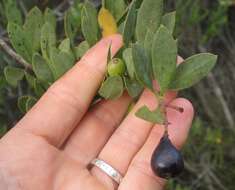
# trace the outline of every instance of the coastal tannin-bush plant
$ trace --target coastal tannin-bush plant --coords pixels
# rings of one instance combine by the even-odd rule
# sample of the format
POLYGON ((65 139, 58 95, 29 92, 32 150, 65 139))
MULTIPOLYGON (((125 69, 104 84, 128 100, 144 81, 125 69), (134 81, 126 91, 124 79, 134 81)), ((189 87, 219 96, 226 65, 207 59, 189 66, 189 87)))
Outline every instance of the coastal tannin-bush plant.
MULTIPOLYGON (((126 90, 130 96, 137 100, 144 88, 151 90, 159 102, 159 106, 152 110, 145 106, 141 108, 136 112, 136 116, 150 122, 165 125, 165 133, 159 145, 153 154, 151 163, 153 171, 161 177, 171 177, 176 175, 183 169, 183 160, 181 154, 172 144, 168 135, 167 129, 170 124, 167 119, 166 108, 175 109, 180 112, 183 112, 182 108, 174 107, 164 101, 164 96, 167 91, 179 91, 190 87, 199 81, 209 73, 216 63, 217 56, 209 53, 203 53, 192 56, 188 58, 181 64, 177 66, 177 40, 173 35, 175 24, 175 12, 164 13, 164 0, 135 0, 128 2, 121 0, 102 0, 102 6, 97 8, 90 1, 81 2, 77 0, 74 5, 66 11, 64 18, 64 38, 58 38, 56 30, 57 26, 57 21, 53 11, 47 8, 43 13, 39 8, 35 7, 29 12, 24 22, 17 11, 9 11, 7 17, 9 22, 7 28, 8 33, 11 43, 15 50, 24 60, 24 64, 25 68, 21 68, 9 66, 5 67, 4 74, 7 82, 13 87, 17 87, 20 81, 25 80, 32 90, 34 94, 21 96, 18 100, 18 107, 24 114, 30 109, 51 85, 75 64, 85 53, 92 46, 103 37, 118 33, 123 35, 124 45, 115 58, 110 57, 112 53, 109 49, 108 62, 108 71, 95 98, 114 99, 119 98, 123 93, 126 90), (158 87, 153 85, 153 81, 158 81, 158 87), (82 41, 77 37, 83 35, 82 41)), ((14 1, 10 0, 6 0, 4 5, 10 9, 10 7, 16 7, 14 1)))

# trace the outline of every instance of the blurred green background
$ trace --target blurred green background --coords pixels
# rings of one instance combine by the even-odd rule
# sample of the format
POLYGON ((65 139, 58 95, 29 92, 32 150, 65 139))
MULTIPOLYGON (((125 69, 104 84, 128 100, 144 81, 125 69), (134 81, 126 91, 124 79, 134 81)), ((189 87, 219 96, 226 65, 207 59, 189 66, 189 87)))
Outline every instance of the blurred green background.
MULTIPOLYGON (((175 34, 179 41, 180 54, 183 58, 199 52, 211 52, 219 55, 219 62, 213 72, 204 80, 193 88, 185 91, 180 95, 188 98, 193 102, 196 111, 196 115, 187 145, 184 148, 184 154, 186 162, 186 170, 179 178, 168 181, 167 190, 233 190, 235 185, 235 91, 235 1, 231 0, 166 0, 166 11, 177 9, 177 26, 175 34)), ((24 83, 19 84, 17 88, 11 88, 6 82, 3 76, 3 68, 7 65, 14 65, 17 63, 0 48, 0 137, 16 123, 22 115, 20 113, 17 108, 17 97, 21 96, 26 91, 24 83)), ((18 9, 24 17, 28 10, 32 7, 36 5, 43 9, 48 6, 55 10, 59 24, 58 29, 59 31, 62 24, 61 19, 65 10, 72 5, 73 1, 67 0, 18 0, 18 9)), ((0 2, 0 38, 9 43, 6 31, 7 20, 4 8, 0 2)), ((98 6, 101 1, 94 1, 98 6)))

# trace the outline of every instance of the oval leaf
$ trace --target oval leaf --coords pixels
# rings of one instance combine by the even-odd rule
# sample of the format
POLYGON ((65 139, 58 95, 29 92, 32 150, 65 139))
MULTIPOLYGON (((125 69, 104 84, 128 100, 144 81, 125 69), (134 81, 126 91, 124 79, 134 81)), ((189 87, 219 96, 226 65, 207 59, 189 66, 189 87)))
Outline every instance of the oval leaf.
POLYGON ((117 33, 117 29, 118 30, 116 22, 113 16, 109 11, 109 10, 102 7, 99 12, 98 17, 98 21, 99 25, 102 30, 102 35, 103 37, 107 37, 116 33, 117 33))
POLYGON ((118 20, 119 22, 119 20, 123 15, 125 11, 126 7, 125 1, 123 0, 105 0, 105 4, 104 7, 110 11, 115 18, 117 22, 118 20))
POLYGON ((125 77, 124 80, 126 89, 127 89, 129 95, 133 98, 135 98, 139 96, 143 90, 143 86, 140 85, 137 81, 129 79, 130 78, 125 77))
POLYGON ((165 120, 165 116, 164 115, 158 107, 157 109, 153 111, 149 110, 150 109, 146 106, 141 107, 138 111, 137 111, 135 115, 140 118, 143 119, 152 123, 163 124, 165 120))
POLYGON ((53 27, 50 23, 46 22, 43 26, 41 32, 41 49, 43 57, 48 60, 50 59, 50 53, 52 50, 56 45, 56 36, 55 31, 53 27))
POLYGON ((53 75, 45 59, 39 54, 34 54, 33 58, 33 62, 32 67, 33 65, 33 70, 38 79, 44 82, 48 82, 49 83, 54 81, 53 75))
POLYGON ((71 39, 67 38, 65 39, 60 43, 59 48, 60 51, 71 53, 70 40, 71 39))
POLYGON ((41 29, 44 21, 42 13, 37 7, 32 8, 27 15, 24 26, 23 26, 27 41, 28 45, 30 49, 29 49, 31 57, 32 57, 34 53, 38 51, 40 48, 40 41, 41 29))
POLYGON ((90 47, 88 43, 85 41, 81 42, 77 47, 75 47, 76 58, 79 59, 87 52, 90 47))
POLYGON ((150 30, 148 30, 146 35, 145 38, 144 43, 144 47, 149 57, 151 57, 152 47, 154 37, 154 33, 150 30))
POLYGON ((50 26, 51 24, 53 28, 56 29, 56 18, 54 13, 50 8, 46 8, 45 12, 44 13, 44 23, 48 22, 49 24, 50 22, 50 26))
POLYGON ((130 7, 124 23, 122 35, 123 35, 123 40, 127 47, 129 43, 133 36, 135 31, 136 19, 136 0, 134 0, 130 5, 130 7))
POLYGON ((169 31, 166 27, 162 25, 156 33, 154 37, 154 39, 152 49, 152 63, 154 76, 155 78, 158 82, 159 83, 161 92, 164 93, 167 89, 173 78, 176 70, 177 52, 177 44, 173 37, 169 31))
POLYGON ((31 63, 31 57, 27 41, 26 36, 21 26, 18 25, 13 23, 9 23, 8 26, 7 31, 8 29, 8 35, 10 39, 12 45, 17 53, 23 57, 26 60, 30 63, 31 63))
POLYGON ((29 87, 34 88, 34 82, 36 79, 34 76, 26 72, 25 73, 25 77, 27 82, 29 86, 29 87))
POLYGON ((17 5, 17 1, 13 0, 6 0, 8 1, 3 1, 5 6, 5 13, 7 18, 8 24, 9 22, 17 24, 22 25, 22 23, 23 21, 21 12, 17 5))
POLYGON ((26 102, 26 107, 25 105, 26 111, 27 112, 37 103, 37 99, 33 97, 29 97, 26 102))
POLYGON ((64 26, 66 37, 69 38, 73 46, 74 41, 74 37, 75 39, 77 33, 79 30, 81 23, 81 6, 77 5, 79 6, 74 6, 69 9, 65 14, 64 19, 64 26))
POLYGON ((103 98, 108 99, 116 99, 120 97, 123 93, 123 88, 124 90, 122 78, 119 76, 114 76, 106 79, 103 83, 100 89, 99 88, 99 93, 103 98))
POLYGON ((24 70, 22 69, 8 66, 4 68, 4 73, 6 80, 11 86, 16 87, 17 87, 18 82, 23 79, 24 75, 24 70))
POLYGON ((135 77, 135 71, 132 55, 132 48, 128 48, 124 50, 123 53, 123 58, 125 62, 128 74, 131 79, 134 79, 135 77))
POLYGON ((174 12, 176 11, 165 14, 162 18, 162 24, 166 27, 167 27, 170 32, 173 33, 175 28, 176 16, 176 12, 174 12))
POLYGON ((33 90, 34 88, 34 94, 35 92, 36 96, 40 98, 45 92, 45 90, 42 83, 40 83, 42 82, 38 80, 34 80, 34 85, 33 90))
POLYGON ((17 105, 19 109, 21 112, 22 113, 26 113, 26 103, 29 97, 27 96, 21 96, 23 97, 19 97, 17 103, 17 105))
POLYGON ((137 18, 136 29, 136 35, 137 39, 139 42, 143 42, 145 39, 146 34, 149 28, 152 32, 155 32, 158 28, 160 25, 163 12, 163 0, 143 0, 143 1, 140 8, 138 12, 137 18))
POLYGON ((56 80, 57 79, 59 78, 73 66, 75 62, 75 59, 73 55, 66 52, 59 52, 56 50, 55 50, 51 52, 52 60, 52 64, 53 72, 55 76, 56 80))
POLYGON ((187 59, 181 64, 177 67, 176 73, 174 78, 170 86, 170 89, 176 90, 180 90, 191 87, 193 85, 198 82, 203 78, 212 70, 215 65, 217 60, 217 56, 209 53, 200 53, 202 54, 195 55, 187 59))
POLYGON ((151 64, 147 55, 144 48, 138 44, 135 44, 132 49, 132 55, 134 64, 135 72, 136 77, 138 81, 146 87, 150 89, 152 89, 152 71, 151 64))
POLYGON ((97 12, 95 8, 92 4, 87 1, 86 1, 82 9, 81 15, 82 15, 81 19, 81 23, 82 31, 83 35, 90 46, 94 45, 98 40, 99 28, 97 20, 97 12))

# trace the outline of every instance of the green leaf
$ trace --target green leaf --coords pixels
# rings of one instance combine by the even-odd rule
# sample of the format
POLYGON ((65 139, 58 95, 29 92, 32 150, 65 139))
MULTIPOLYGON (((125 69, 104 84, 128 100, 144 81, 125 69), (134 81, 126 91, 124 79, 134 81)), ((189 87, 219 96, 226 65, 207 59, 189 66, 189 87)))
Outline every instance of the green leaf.
POLYGON ((34 88, 34 82, 36 79, 34 76, 26 72, 25 73, 25 77, 28 84, 31 88, 34 88))
POLYGON ((122 22, 118 25, 118 33, 122 34, 124 30, 124 26, 125 22, 124 21, 122 22))
POLYGON ((155 32, 158 28, 160 25, 163 12, 163 0, 143 0, 143 1, 140 8, 138 12, 137 18, 136 31, 136 36, 138 41, 140 42, 144 42, 146 34, 149 29, 153 32, 155 33, 155 32))
POLYGON ((9 23, 8 26, 7 31, 8 29, 8 35, 10 39, 12 45, 17 53, 23 57, 26 60, 30 63, 31 63, 31 56, 30 56, 27 44, 27 42, 25 34, 21 26, 18 25, 13 23, 9 23))
POLYGON ((133 63, 134 61, 135 74, 138 81, 146 87, 150 89, 152 89, 152 71, 151 64, 147 55, 144 48, 138 44, 134 44, 132 50, 133 63))
POLYGON ((178 66, 175 75, 170 86, 170 89, 179 90, 180 90, 191 87, 193 85, 198 82, 203 78, 212 70, 215 65, 217 60, 217 56, 209 53, 202 53, 193 56, 187 59, 181 64, 178 66))
POLYGON ((56 29, 56 18, 54 13, 50 8, 46 8, 45 12, 44 13, 44 23, 48 22, 48 24, 49 22, 51 26, 55 29, 56 29))
POLYGON ((32 57, 34 53, 38 51, 40 48, 40 41, 41 29, 44 21, 43 18, 42 12, 36 7, 32 8, 28 14, 27 14, 24 26, 23 26, 27 41, 30 53, 31 58, 32 57))
POLYGON ((92 4, 87 1, 86 1, 82 9, 81 15, 81 23, 82 31, 83 35, 90 46, 94 45, 98 40, 99 28, 97 18, 97 12, 95 8, 92 4))
POLYGON ((88 43, 86 42, 88 41, 85 41, 81 42, 76 48, 75 46, 76 58, 79 59, 87 52, 90 47, 88 43))
POLYGON ((136 80, 132 80, 126 77, 124 79, 126 89, 127 89, 129 95, 133 98, 135 98, 139 96, 143 90, 143 86, 140 85, 136 80))
POLYGON ((74 40, 75 36, 76 38, 77 32, 78 32, 81 25, 81 7, 79 6, 73 6, 65 13, 64 22, 64 26, 66 37, 70 39, 72 46, 74 42, 74 40))
POLYGON ((158 82, 160 86, 160 90, 163 94, 166 91, 169 86, 174 76, 176 70, 177 52, 177 44, 169 30, 164 26, 162 25, 156 33, 154 37, 153 45, 152 50, 152 64, 154 76, 155 78, 158 82))
POLYGON ((137 111, 135 115, 140 118, 150 122, 152 123, 163 124, 165 120, 165 117, 161 110, 158 107, 157 109, 153 111, 149 110, 150 109, 146 106, 141 107, 138 111, 137 111))
POLYGON ((53 72, 55 76, 56 80, 57 79, 59 78, 73 66, 75 62, 74 56, 66 52, 62 52, 62 51, 59 52, 55 50, 53 51, 52 52, 52 64, 53 72))
POLYGON ((65 39, 61 42, 59 46, 59 50, 61 50, 61 51, 70 53, 71 51, 70 43, 70 39, 68 38, 65 39))
POLYGON ((18 99, 18 107, 22 113, 27 113, 33 106, 37 101, 37 99, 31 96, 23 96, 19 98, 18 99))
POLYGON ((18 98, 18 100, 17 105, 19 109, 21 112, 22 113, 26 113, 26 103, 29 97, 30 96, 22 96, 18 98))
POLYGON ((18 82, 23 79, 24 75, 24 70, 22 69, 8 66, 4 68, 4 73, 6 80, 11 86, 16 87, 17 87, 18 82))
POLYGON ((50 59, 50 53, 52 50, 52 49, 56 47, 56 36, 55 31, 53 27, 50 23, 46 22, 43 26, 41 32, 41 49, 43 57, 48 60, 50 59))
POLYGON ((34 82, 34 87, 33 88, 35 93, 37 97, 41 97, 45 92, 45 90, 42 83, 40 82, 42 81, 36 80, 34 82))
POLYGON ((162 18, 162 24, 167 27, 170 32, 173 33, 175 28, 176 16, 176 12, 174 12, 176 11, 165 14, 162 18))
POLYGON ((114 76, 106 79, 103 83, 100 89, 99 88, 99 93, 103 98, 108 99, 116 99, 120 97, 123 93, 124 88, 122 78, 119 76, 114 76))
POLYGON ((154 33, 150 30, 148 30, 146 35, 145 38, 144 43, 144 47, 148 55, 148 57, 151 57, 152 50, 152 46, 154 37, 154 33))
POLYGON ((132 56, 132 48, 128 48, 124 50, 123 53, 123 59, 125 62, 128 74, 132 80, 133 79, 135 78, 135 71, 134 64, 132 56))
POLYGON ((20 25, 22 25, 23 21, 21 12, 20 11, 20 10, 17 5, 17 1, 13 0, 6 0, 4 1, 5 13, 7 18, 8 24, 9 22, 14 23, 20 25))
POLYGON ((105 8, 109 10, 116 20, 116 21, 120 21, 119 20, 123 15, 125 11, 126 7, 125 1, 123 0, 105 0, 105 8))
POLYGON ((40 54, 36 53, 37 54, 34 54, 33 58, 33 62, 32 64, 33 70, 38 79, 44 82, 46 82, 50 83, 54 81, 53 75, 46 61, 40 54))
POLYGON ((125 20, 122 34, 123 36, 123 40, 126 45, 128 45, 133 36, 135 32, 136 18, 136 1, 134 0, 131 4, 127 15, 125 20))
POLYGON ((29 97, 27 100, 26 105, 26 112, 27 112, 37 103, 37 99, 33 97, 29 97))

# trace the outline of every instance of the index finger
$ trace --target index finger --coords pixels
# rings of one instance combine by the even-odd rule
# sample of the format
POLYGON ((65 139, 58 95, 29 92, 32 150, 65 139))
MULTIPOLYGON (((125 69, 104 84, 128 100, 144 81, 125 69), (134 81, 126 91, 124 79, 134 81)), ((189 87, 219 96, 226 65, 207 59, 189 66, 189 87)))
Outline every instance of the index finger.
POLYGON ((87 52, 81 60, 67 73, 60 79, 52 85, 39 101, 17 125, 35 134, 43 137, 52 144, 56 146, 60 146, 70 134, 76 125, 80 120, 89 107, 90 104, 105 75, 108 51, 110 45, 111 43, 111 51, 114 55, 122 45, 122 39, 120 35, 114 35, 103 39, 87 52))

